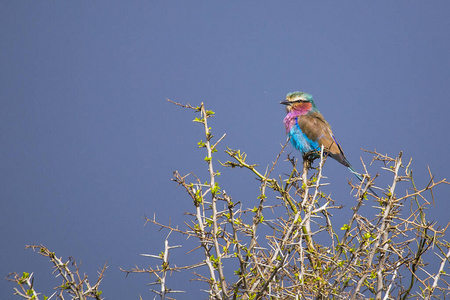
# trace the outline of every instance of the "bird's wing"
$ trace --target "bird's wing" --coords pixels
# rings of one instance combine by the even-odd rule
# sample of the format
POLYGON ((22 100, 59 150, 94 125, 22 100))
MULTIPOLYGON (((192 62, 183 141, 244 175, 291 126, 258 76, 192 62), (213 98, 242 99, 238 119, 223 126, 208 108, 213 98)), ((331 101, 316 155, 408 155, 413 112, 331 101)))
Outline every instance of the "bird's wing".
MULTIPOLYGON (((324 146, 325 150, 328 154, 330 156, 345 166, 361 181, 364 181, 360 174, 356 172, 344 155, 343 151, 333 134, 330 126, 328 123, 319 112, 314 112, 306 115, 299 116, 297 120, 298 125, 303 133, 311 140, 318 142, 320 146, 324 146)), ((369 189, 377 198, 378 196, 375 191, 369 186, 369 189)))
POLYGON ((301 130, 307 137, 313 141, 317 141, 320 146, 324 146, 325 150, 330 156, 349 168, 350 164, 345 157, 342 149, 332 133, 331 128, 320 112, 314 112, 309 114, 300 116, 298 118, 298 124, 301 130))

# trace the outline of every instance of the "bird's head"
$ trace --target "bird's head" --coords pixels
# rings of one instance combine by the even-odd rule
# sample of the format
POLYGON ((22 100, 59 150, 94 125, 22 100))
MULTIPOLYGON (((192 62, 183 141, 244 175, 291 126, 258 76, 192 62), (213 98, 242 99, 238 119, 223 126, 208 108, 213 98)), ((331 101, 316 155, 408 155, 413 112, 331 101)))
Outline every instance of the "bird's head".
POLYGON ((287 93, 286 100, 280 102, 280 104, 286 105, 286 108, 288 112, 292 111, 293 110, 302 109, 315 110, 316 108, 312 95, 307 93, 297 91, 295 92, 287 93))

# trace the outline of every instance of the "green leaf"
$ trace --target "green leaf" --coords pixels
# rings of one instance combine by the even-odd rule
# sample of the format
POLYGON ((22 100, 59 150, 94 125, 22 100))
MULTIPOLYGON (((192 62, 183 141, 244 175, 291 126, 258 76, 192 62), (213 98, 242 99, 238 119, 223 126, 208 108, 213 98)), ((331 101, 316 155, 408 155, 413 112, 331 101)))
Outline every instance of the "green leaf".
POLYGON ((215 194, 220 194, 219 189, 220 191, 220 188, 217 182, 215 182, 214 186, 211 190, 212 193, 215 194))
POLYGON ((342 230, 346 230, 350 229, 350 226, 348 224, 344 224, 340 229, 342 230))
POLYGON ((195 122, 204 123, 204 119, 202 118, 197 118, 197 117, 192 121, 195 122))
POLYGON ((19 284, 25 284, 30 275, 30 273, 25 272, 24 271, 22 276, 18 281, 19 284))
POLYGON ((200 188, 199 190, 196 190, 195 195, 194 205, 199 205, 197 204, 202 203, 202 196, 200 192, 201 192, 200 188))

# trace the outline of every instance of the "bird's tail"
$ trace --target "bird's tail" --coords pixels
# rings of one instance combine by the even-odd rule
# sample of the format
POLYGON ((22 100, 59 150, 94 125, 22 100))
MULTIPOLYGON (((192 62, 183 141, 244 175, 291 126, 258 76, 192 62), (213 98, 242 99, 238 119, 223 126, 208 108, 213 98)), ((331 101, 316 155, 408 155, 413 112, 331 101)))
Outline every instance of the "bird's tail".
MULTIPOLYGON (((356 171, 348 162, 347 160, 348 165, 349 164, 348 168, 350 171, 350 172, 354 174, 357 179, 358 177, 358 180, 362 182, 363 180, 363 179, 360 174, 356 172, 356 171)), ((379 197, 374 190, 370 187, 369 186, 369 190, 377 197, 379 197)))

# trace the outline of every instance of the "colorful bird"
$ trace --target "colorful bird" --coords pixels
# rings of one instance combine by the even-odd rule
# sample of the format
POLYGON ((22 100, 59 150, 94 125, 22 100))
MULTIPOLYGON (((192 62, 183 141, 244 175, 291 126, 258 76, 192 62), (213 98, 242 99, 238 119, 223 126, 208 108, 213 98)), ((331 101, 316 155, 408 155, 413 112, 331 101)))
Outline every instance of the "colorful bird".
MULTIPOLYGON (((280 102, 280 104, 286 105, 287 114, 283 121, 285 125, 287 135, 288 135, 293 146, 302 153, 303 159, 313 160, 320 156, 321 147, 324 146, 324 153, 345 166, 362 182, 362 177, 357 173, 345 156, 343 151, 333 134, 330 125, 324 118, 317 108, 313 100, 313 96, 307 93, 295 91, 286 95, 286 100, 280 102)), ((371 189, 370 190, 376 195, 376 193, 371 189)))

